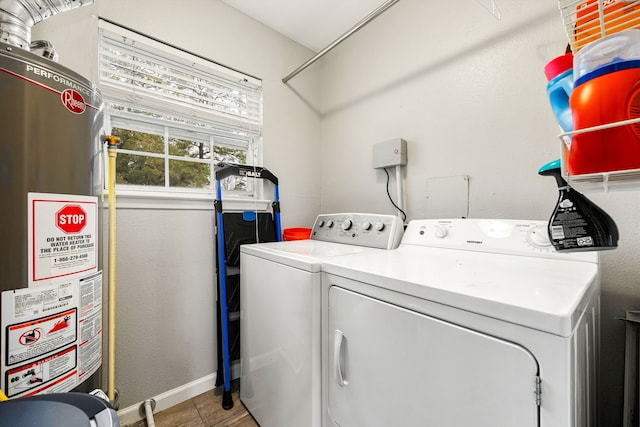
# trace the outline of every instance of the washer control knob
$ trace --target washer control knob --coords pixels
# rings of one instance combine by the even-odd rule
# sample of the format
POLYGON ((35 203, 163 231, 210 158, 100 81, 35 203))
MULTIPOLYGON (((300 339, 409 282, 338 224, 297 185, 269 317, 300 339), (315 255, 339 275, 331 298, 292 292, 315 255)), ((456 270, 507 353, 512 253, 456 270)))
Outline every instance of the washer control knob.
POLYGON ((383 231, 385 227, 385 224, 381 222, 377 222, 374 226, 375 230, 381 232, 379 231, 383 231))
POLYGON ((342 229, 346 231, 347 230, 349 230, 352 226, 352 220, 348 219, 346 219, 342 224, 342 229))
POLYGON ((328 228, 332 228, 334 224, 334 221, 332 220, 328 220, 327 222, 327 226, 328 228))
POLYGON ((324 220, 319 220, 318 223, 318 227, 323 227, 325 223, 324 220))
POLYGON ((443 238, 447 236, 448 232, 448 230, 446 226, 440 225, 436 227, 435 233, 435 237, 439 238, 443 238))
POLYGON ((369 221, 365 221, 362 225, 362 229, 365 230, 370 230, 371 228, 371 223, 369 221))
POLYGON ((545 227, 536 226, 529 230, 527 238, 532 245, 536 247, 547 247, 552 245, 549 239, 548 233, 545 227))

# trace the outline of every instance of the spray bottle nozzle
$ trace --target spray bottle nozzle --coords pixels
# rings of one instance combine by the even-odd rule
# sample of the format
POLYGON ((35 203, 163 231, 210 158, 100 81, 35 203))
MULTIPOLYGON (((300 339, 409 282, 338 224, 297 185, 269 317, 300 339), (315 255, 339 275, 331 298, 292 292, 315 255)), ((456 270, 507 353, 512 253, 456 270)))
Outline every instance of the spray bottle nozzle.
POLYGON ((566 180, 562 177, 561 168, 561 164, 560 159, 557 159, 542 166, 538 171, 538 174, 542 176, 553 176, 555 179, 558 187, 564 187, 568 185, 566 180))

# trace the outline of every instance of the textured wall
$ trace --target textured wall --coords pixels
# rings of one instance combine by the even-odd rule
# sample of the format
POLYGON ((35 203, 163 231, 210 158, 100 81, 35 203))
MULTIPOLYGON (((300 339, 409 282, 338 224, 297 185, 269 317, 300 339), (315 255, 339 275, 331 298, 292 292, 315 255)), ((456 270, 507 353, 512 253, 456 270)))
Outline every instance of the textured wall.
MULTIPOLYGON (((456 185, 441 185, 436 207, 429 198, 429 185, 439 178, 463 175, 469 176, 469 217, 548 219, 558 196, 554 180, 536 175, 540 166, 559 157, 558 128, 549 105, 543 68, 548 61, 564 53, 567 42, 556 0, 504 0, 495 2, 501 11, 501 20, 495 18, 480 5, 491 5, 488 1, 433 2, 420 0, 403 0, 325 57, 322 70, 322 207, 324 212, 358 210, 392 213, 393 209, 386 196, 384 172, 371 168, 371 146, 375 143, 399 137, 408 141, 408 164, 404 168, 406 205, 410 219, 440 217, 449 207, 458 206, 465 195, 456 185)), ((637 191, 590 195, 592 199, 611 214, 617 222, 621 235, 620 248, 602 254, 603 290, 602 297, 601 398, 602 426, 621 425, 624 327, 615 317, 623 317, 626 310, 640 308, 637 254, 640 247, 637 191)), ((393 176, 390 193, 395 194, 393 176)))

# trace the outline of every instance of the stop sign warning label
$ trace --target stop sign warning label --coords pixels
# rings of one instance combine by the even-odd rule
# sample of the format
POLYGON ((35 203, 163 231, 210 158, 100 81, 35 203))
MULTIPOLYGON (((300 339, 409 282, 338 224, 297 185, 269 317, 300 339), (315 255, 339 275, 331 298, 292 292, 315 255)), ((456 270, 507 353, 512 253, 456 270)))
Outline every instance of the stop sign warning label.
POLYGON ((29 193, 28 201, 29 223, 28 227, 29 255, 29 286, 62 282, 97 272, 98 262, 97 256, 98 240, 98 198, 91 196, 66 195, 43 193, 29 193))
POLYGON ((64 232, 67 233, 76 233, 81 231, 87 224, 86 212, 78 205, 65 205, 61 210, 56 213, 56 226, 64 232))

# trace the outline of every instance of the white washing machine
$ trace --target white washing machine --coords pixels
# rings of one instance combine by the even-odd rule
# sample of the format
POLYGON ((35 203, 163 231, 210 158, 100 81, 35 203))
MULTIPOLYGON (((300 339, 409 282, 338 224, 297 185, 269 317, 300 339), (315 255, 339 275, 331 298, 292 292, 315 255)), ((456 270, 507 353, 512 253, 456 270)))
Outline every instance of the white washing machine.
POLYGON ((323 261, 353 254, 371 254, 397 247, 405 227, 397 216, 384 215, 344 213, 318 216, 312 230, 311 239, 246 245, 241 246, 240 277, 240 341, 241 357, 240 398, 261 427, 319 427, 321 423, 321 323, 320 304, 321 266, 323 261))
POLYGON ((330 259, 323 262, 322 284, 323 426, 384 427, 392 426, 469 427, 590 427, 596 425, 596 374, 599 322, 600 279, 597 252, 558 253, 549 245, 545 222, 530 221, 457 219, 411 221, 397 250, 330 259))

